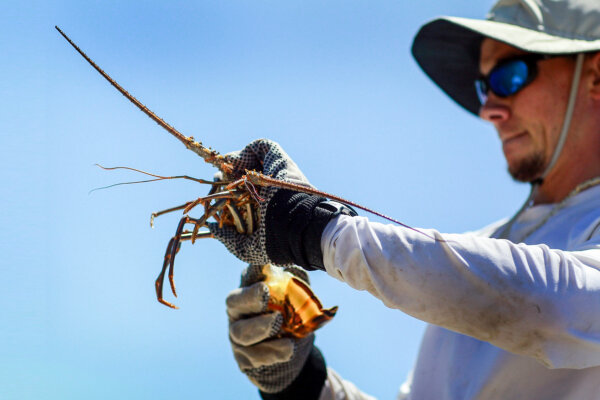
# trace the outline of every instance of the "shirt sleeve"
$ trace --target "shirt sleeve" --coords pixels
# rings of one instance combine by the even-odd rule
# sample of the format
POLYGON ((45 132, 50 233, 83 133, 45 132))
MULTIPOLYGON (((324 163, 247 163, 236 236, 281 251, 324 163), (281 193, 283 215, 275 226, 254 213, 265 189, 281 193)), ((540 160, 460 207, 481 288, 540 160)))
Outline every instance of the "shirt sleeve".
POLYGON ((377 400, 373 397, 363 393, 352 383, 343 379, 333 370, 333 369, 329 368, 327 370, 327 379, 320 395, 319 400, 377 400))
POLYGON ((516 244, 507 240, 482 237, 471 234, 441 234, 434 230, 416 231, 401 227, 370 222, 366 218, 339 216, 327 225, 322 238, 324 261, 327 273, 359 290, 367 290, 390 308, 395 308, 424 321, 485 341, 510 352, 534 358, 549 368, 585 368, 600 365, 600 244, 587 243, 578 251, 564 251, 552 249, 545 245, 516 244))

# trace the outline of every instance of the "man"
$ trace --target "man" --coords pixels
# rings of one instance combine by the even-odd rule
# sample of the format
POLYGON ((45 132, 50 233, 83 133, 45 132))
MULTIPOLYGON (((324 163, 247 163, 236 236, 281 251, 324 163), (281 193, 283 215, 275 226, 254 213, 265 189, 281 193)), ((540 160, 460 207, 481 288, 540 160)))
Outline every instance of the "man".
MULTIPOLYGON (((499 0, 485 21, 443 17, 424 25, 414 40, 413 55, 427 74, 462 107, 495 125, 511 176, 532 185, 530 197, 512 219, 491 225, 476 234, 441 234, 433 230, 416 230, 370 222, 345 206, 316 196, 271 188, 262 190, 261 223, 255 235, 242 236, 227 228, 211 227, 212 232, 239 258, 253 264, 299 265, 307 269, 320 269, 358 289, 369 291, 385 304, 429 323, 411 380, 402 387, 401 399, 600 399, 600 52, 600 3, 596 0, 499 0)), ((263 399, 371 399, 326 366, 320 351, 313 346, 314 335, 299 340, 280 335, 281 315, 266 312, 267 290, 257 265, 250 266, 244 274, 241 288, 231 293, 227 300, 232 346, 240 369, 260 388, 263 399)), ((238 170, 257 168, 279 179, 309 185, 303 174, 276 143, 260 139, 229 158, 238 170)))

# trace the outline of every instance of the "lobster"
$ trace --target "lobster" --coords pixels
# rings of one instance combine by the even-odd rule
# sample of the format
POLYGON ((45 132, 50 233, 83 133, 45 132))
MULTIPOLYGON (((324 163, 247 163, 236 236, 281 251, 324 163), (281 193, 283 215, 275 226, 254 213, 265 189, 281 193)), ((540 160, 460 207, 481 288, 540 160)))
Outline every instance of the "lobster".
MULTIPOLYGON (((208 181, 187 176, 165 177, 126 167, 100 168, 109 169, 127 169, 153 176, 156 180, 181 178, 212 185, 208 195, 172 208, 152 213, 150 222, 152 226, 154 218, 167 213, 182 210, 184 215, 180 221, 174 236, 169 240, 164 256, 162 268, 155 282, 157 301, 173 309, 179 308, 163 298, 163 290, 165 275, 168 268, 168 278, 172 294, 177 297, 174 279, 174 261, 182 242, 187 241, 194 243, 196 239, 213 237, 210 231, 200 231, 212 219, 221 225, 233 226, 241 234, 252 234, 259 222, 259 204, 262 200, 254 186, 277 187, 322 196, 366 211, 429 237, 429 235, 381 213, 340 197, 313 188, 275 179, 256 171, 247 170, 242 173, 234 169, 225 156, 189 136, 185 136, 158 116, 116 82, 79 48, 59 27, 54 27, 80 55, 115 88, 138 108, 192 151, 221 172, 223 180, 208 181), (191 210, 200 205, 204 207, 204 214, 199 218, 192 218, 188 214, 191 210), (193 226, 192 230, 185 229, 189 225, 193 226)), ((337 307, 324 309, 316 296, 307 284, 300 279, 275 272, 270 266, 265 266, 264 273, 267 283, 275 294, 269 303, 269 309, 281 311, 285 318, 284 331, 301 338, 334 317, 337 307)))

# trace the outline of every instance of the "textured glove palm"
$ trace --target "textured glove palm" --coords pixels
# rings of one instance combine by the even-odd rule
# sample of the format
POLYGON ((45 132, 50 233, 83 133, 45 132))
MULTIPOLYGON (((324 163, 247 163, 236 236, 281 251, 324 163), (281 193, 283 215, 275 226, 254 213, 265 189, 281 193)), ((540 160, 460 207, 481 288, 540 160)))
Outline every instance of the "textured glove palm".
MULTIPOLYGON (((280 392, 290 385, 300 373, 313 347, 314 333, 302 339, 287 337, 280 337, 283 320, 282 315, 278 312, 269 312, 267 308, 269 297, 269 289, 263 281, 262 266, 258 265, 250 265, 242 274, 241 287, 231 292, 226 299, 229 321, 229 335, 234 357, 240 369, 262 392, 269 393, 280 392)), ((308 277, 305 271, 294 266, 284 268, 288 271, 308 282, 308 277)))
MULTIPOLYGON (((242 173, 246 170, 254 170, 259 171, 274 178, 307 186, 311 185, 298 167, 278 144, 266 139, 258 139, 246 146, 243 150, 227 154, 227 159, 238 173, 242 173)), ((260 219, 258 227, 252 235, 239 234, 234 228, 228 226, 220 227, 215 223, 209 224, 209 228, 215 237, 225 245, 230 252, 240 259, 250 264, 266 264, 271 262, 267 255, 265 241, 265 220, 266 210, 270 200, 279 189, 274 187, 258 188, 260 196, 266 201, 260 203, 260 219)))

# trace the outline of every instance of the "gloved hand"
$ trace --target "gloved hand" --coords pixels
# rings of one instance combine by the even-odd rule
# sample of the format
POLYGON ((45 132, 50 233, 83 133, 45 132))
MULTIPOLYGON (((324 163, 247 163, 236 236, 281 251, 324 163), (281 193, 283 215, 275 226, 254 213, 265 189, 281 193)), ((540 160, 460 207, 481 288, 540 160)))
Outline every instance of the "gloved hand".
MULTIPOLYGON (((235 359, 241 371, 264 393, 275 393, 283 391, 299 376, 313 348, 314 334, 312 333, 301 339, 282 336, 281 328, 283 321, 282 315, 278 312, 269 312, 267 306, 269 299, 269 289, 265 283, 261 282, 265 277, 262 272, 262 265, 250 265, 242 274, 241 287, 231 292, 228 296, 226 301, 229 320, 229 335, 235 359)), ((301 268, 294 266, 284 268, 308 283, 308 274, 301 268)))
MULTIPOLYGON (((274 178, 306 186, 311 185, 297 166, 285 152, 280 145, 267 139, 258 139, 249 144, 242 150, 225 155, 228 162, 232 164, 236 173, 244 174, 245 170, 255 170, 274 178)), ((271 262, 267 254, 265 242, 265 224, 267 208, 271 200, 279 188, 270 187, 257 188, 260 196, 266 201, 260 203, 260 215, 258 228, 250 235, 240 234, 232 227, 226 226, 220 227, 215 223, 209 224, 209 229, 213 235, 225 245, 230 252, 249 264, 267 264, 271 262)))
MULTIPOLYGON (((350 207, 330 201, 323 197, 305 194, 275 187, 258 188, 261 197, 266 200, 260 204, 260 217, 258 228, 250 235, 238 233, 235 228, 228 226, 219 227, 217 223, 209 224, 209 229, 217 239, 224 243, 228 250, 241 260, 251 264, 299 265, 307 269, 324 269, 320 241, 323 230, 330 220, 339 214, 358 215, 350 207)), ((243 150, 226 155, 227 159, 233 166, 235 171, 241 174, 247 169, 254 169, 278 179, 306 186, 311 185, 297 166, 278 144, 266 139, 259 139, 246 146, 243 150)))

